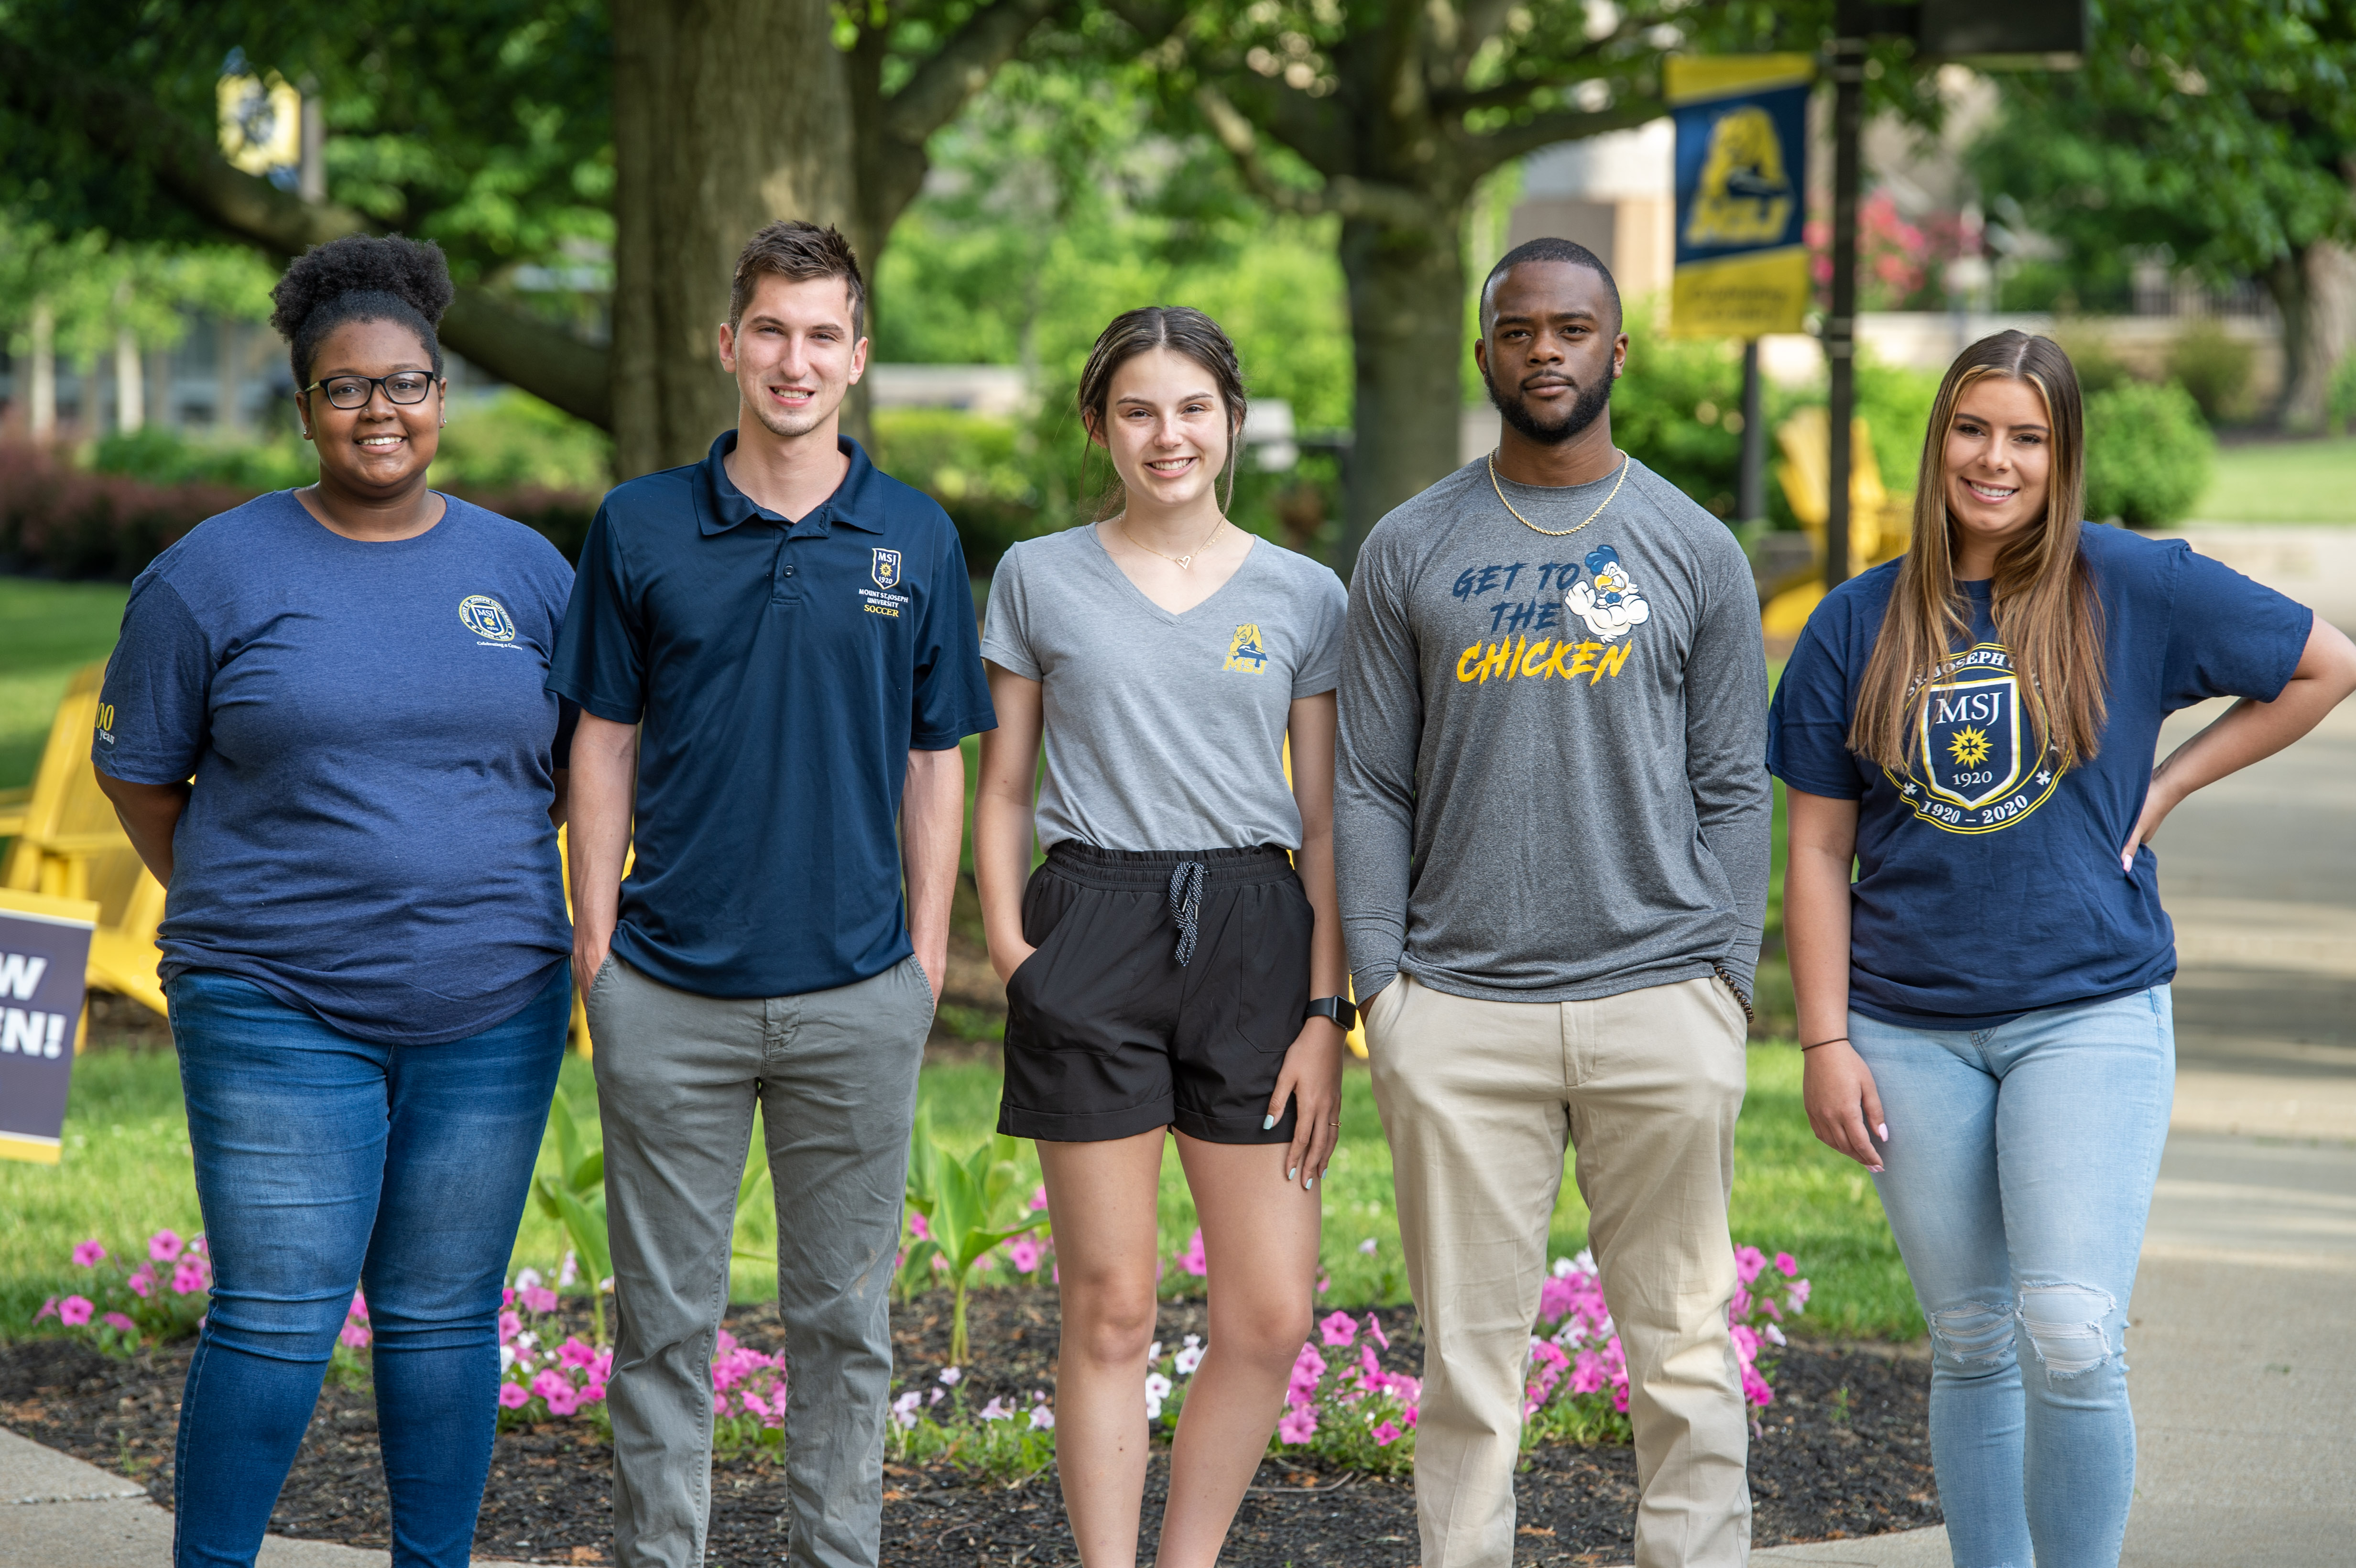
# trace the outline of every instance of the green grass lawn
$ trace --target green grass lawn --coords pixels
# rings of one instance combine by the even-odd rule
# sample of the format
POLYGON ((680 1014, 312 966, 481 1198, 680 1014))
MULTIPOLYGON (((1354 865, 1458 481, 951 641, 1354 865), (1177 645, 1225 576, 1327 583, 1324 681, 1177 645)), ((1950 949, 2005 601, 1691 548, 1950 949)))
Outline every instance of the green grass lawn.
MULTIPOLYGON (((22 1331, 45 1296, 70 1288, 76 1273, 68 1256, 74 1243, 96 1235, 112 1247, 134 1246, 162 1226, 187 1234, 200 1228, 175 1062, 168 1053, 97 1050, 78 1060, 61 1165, 0 1164, 0 1339, 22 1331)), ((1740 1124, 1732 1231, 1736 1241, 1794 1253, 1816 1286, 1807 1325, 1816 1333, 1912 1338, 1922 1327, 1880 1210, 1866 1179, 1812 1138, 1799 1106, 1799 1056, 1788 1045, 1750 1051, 1751 1092, 1740 1124)), ((1407 1301, 1387 1148, 1365 1072, 1353 1070, 1344 1079, 1344 1142, 1325 1180, 1325 1262, 1334 1302, 1407 1301)), ((995 1118, 999 1074, 988 1065, 927 1067, 922 1085, 941 1140, 961 1153, 986 1136, 995 1118)), ((1160 1212, 1164 1253, 1183 1248, 1196 1221, 1174 1152, 1164 1162, 1160 1212)), ((511 1263, 552 1270, 565 1248, 559 1228, 528 1205, 511 1263)), ((1588 1213, 1567 1178, 1549 1238, 1555 1255, 1570 1256, 1584 1245, 1588 1213)), ((567 1060, 562 1088, 587 1127, 594 1127, 595 1094, 587 1061, 567 1060)), ((775 1247, 775 1215, 765 1199, 739 1219, 739 1244, 764 1253, 775 1247)), ((765 1266, 739 1263, 732 1283, 737 1299, 760 1299, 774 1287, 765 1266)), ((1026 1143, 1018 1157, 1035 1181, 1035 1161, 1026 1143)), ((1173 1265, 1166 1287, 1185 1283, 1173 1265)))
POLYGON ((74 669, 107 656, 114 644, 128 590, 120 584, 60 583, 0 576, 0 788, 23 784, 31 781, 66 682, 74 669))
POLYGON ((2190 516, 2196 520, 2257 523, 2356 523, 2356 436, 2284 442, 2256 442, 2223 447, 2219 453, 2214 478, 2190 516))

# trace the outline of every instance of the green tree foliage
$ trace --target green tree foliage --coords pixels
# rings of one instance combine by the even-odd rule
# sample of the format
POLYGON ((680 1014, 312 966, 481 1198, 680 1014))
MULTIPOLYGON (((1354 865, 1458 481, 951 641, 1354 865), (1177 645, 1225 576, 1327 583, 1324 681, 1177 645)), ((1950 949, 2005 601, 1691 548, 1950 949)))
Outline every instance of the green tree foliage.
POLYGON ((2060 239, 2089 294, 2117 294, 2127 249, 2154 246, 2219 281, 2246 274, 2266 286, 2283 317, 2287 371, 2276 417, 2297 428, 2319 423, 2332 369, 2356 333, 2356 268, 2346 247, 2356 228, 2350 180, 2356 168, 2356 6, 2346 0, 2091 0, 2094 44, 2082 71, 2005 77, 2006 112, 1974 153, 1975 172, 1998 216, 2060 239))

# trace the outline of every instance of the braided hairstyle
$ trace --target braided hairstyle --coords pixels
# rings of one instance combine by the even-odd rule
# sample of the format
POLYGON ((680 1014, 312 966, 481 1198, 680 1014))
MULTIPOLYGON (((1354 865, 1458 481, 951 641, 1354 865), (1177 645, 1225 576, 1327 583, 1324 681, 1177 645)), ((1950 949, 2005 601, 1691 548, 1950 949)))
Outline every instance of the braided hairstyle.
POLYGON ((356 321, 385 321, 406 326, 418 335, 437 379, 444 374, 444 359, 434 327, 455 294, 445 259, 438 245, 402 238, 351 234, 317 245, 290 264, 271 295, 276 307, 270 323, 291 344, 291 362, 297 388, 307 386, 320 343, 338 326, 356 321))

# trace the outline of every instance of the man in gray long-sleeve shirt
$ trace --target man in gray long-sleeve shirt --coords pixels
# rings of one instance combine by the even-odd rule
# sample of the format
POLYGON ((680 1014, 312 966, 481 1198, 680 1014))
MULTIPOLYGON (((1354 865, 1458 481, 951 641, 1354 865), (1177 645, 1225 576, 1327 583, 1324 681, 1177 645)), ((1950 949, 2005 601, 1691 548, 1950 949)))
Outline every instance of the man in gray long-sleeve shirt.
POLYGON ((1755 591, 1741 551, 1724 525, 1612 444, 1607 400, 1627 353, 1616 289, 1600 260, 1565 240, 1537 240, 1507 255, 1484 286, 1481 368, 1506 423, 1501 447, 1387 515, 1368 538, 1351 581, 1335 805, 1342 918, 1395 1174, 1403 1238, 1427 1346, 1416 1467, 1424 1568, 1509 1568, 1524 1371, 1567 1140, 1591 1212, 1590 1241, 1626 1358, 1643 1499, 1636 1525, 1639 1568, 1740 1563, 1747 1554, 1746 1413, 1725 1312, 1737 1281, 1726 1220, 1747 1014, 1769 878, 1771 798, 1763 765, 1766 684, 1755 591))

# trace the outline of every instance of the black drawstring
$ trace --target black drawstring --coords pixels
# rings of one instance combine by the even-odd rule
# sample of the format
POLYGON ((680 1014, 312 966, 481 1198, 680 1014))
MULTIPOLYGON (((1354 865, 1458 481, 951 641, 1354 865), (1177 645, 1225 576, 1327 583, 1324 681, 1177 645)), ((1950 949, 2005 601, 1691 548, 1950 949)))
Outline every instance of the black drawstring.
POLYGON ((1182 967, 1189 965, 1197 944, 1199 906, 1206 872, 1204 863, 1188 860, 1180 862, 1173 870, 1169 886, 1169 900, 1179 932, 1174 960, 1182 967))

